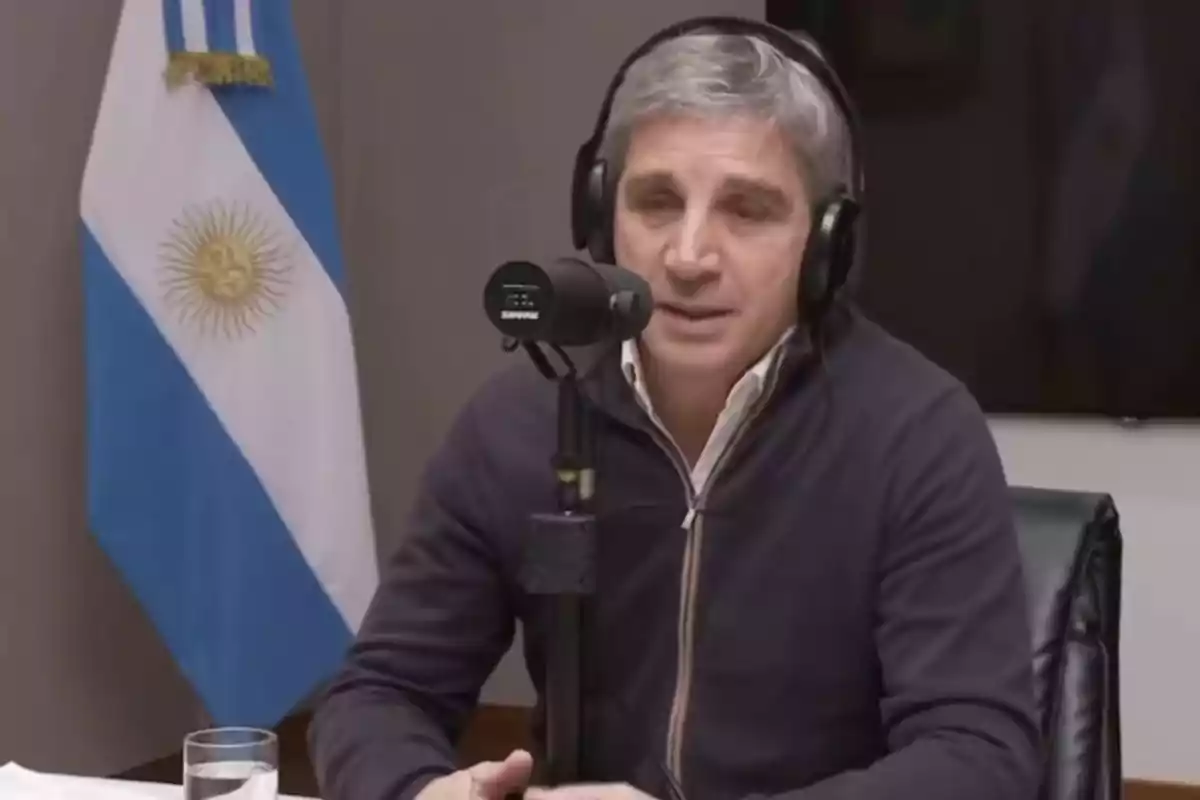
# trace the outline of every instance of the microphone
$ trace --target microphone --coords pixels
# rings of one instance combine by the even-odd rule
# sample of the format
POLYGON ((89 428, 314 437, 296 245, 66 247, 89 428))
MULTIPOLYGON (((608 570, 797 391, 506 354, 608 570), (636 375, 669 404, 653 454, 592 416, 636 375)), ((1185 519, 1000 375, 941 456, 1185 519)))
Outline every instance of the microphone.
POLYGON ((634 338, 648 325, 653 309, 653 300, 648 283, 635 273, 613 265, 593 263, 574 257, 562 257, 541 265, 521 260, 505 262, 493 272, 484 289, 484 307, 490 321, 505 336, 521 342, 540 342, 551 346, 576 347, 634 338))

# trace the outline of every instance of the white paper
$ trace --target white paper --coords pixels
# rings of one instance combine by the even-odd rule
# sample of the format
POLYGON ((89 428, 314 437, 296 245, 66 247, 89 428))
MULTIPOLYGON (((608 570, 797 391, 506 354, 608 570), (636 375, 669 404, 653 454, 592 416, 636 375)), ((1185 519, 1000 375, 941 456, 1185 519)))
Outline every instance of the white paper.
POLYGON ((172 800, 182 795, 180 787, 167 785, 157 786, 108 779, 61 775, 30 770, 13 762, 0 767, 0 800, 156 800, 172 800))
POLYGON ((0 768, 0 797, 4 800, 58 800, 53 793, 48 793, 36 781, 36 775, 11 762, 0 768))

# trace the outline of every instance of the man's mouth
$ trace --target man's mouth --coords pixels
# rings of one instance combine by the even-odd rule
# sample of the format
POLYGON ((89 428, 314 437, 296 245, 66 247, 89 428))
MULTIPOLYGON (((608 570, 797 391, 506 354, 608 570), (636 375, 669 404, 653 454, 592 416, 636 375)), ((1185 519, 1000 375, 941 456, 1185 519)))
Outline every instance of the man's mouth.
POLYGON ((726 316, 732 313, 729 309, 666 303, 662 303, 657 307, 672 316, 692 321, 702 321, 726 316))

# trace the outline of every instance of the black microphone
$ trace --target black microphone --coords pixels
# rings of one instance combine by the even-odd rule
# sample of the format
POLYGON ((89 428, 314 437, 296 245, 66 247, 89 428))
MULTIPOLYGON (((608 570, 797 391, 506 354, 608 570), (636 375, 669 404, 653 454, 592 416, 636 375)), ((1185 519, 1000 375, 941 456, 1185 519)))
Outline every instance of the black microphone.
POLYGON ((599 264, 572 257, 562 257, 541 265, 519 260, 504 263, 493 272, 484 289, 484 306, 489 319, 503 335, 521 342, 537 342, 564 347, 586 346, 606 341, 619 341, 635 337, 647 326, 654 308, 649 283, 634 273, 613 265, 599 264))

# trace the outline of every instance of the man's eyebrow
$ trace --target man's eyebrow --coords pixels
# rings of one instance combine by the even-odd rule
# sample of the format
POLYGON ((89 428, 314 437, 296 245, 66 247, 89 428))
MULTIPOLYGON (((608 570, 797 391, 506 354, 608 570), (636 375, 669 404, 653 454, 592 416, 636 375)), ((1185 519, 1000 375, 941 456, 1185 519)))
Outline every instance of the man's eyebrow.
POLYGON ((669 172, 661 170, 656 170, 634 175, 628 178, 626 182, 627 188, 631 190, 637 190, 649 188, 656 188, 664 186, 675 186, 675 181, 669 172))
POLYGON ((762 180, 735 176, 727 179, 724 183, 725 190, 739 192, 757 199, 783 210, 791 209, 792 201, 784 190, 776 185, 762 180))

